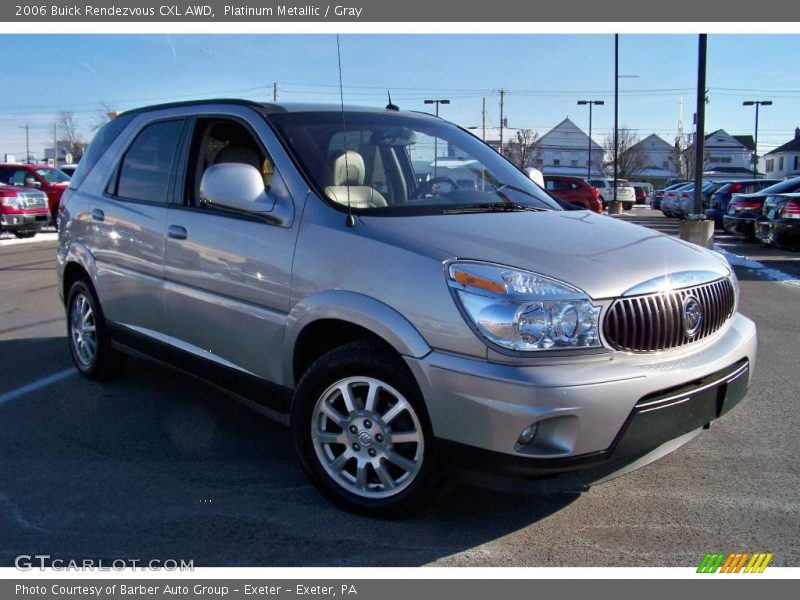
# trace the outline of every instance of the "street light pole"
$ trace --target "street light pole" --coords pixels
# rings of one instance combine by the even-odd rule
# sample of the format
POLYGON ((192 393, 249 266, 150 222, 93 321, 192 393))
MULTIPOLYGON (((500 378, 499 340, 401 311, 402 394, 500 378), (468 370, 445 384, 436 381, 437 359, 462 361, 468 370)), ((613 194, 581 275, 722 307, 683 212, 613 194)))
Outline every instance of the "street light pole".
POLYGON ((594 105, 604 105, 604 101, 596 100, 581 100, 577 101, 578 105, 589 105, 589 135, 587 176, 587 180, 591 178, 592 158, 592 110, 594 105))
POLYGON ((748 101, 744 101, 742 106, 755 106, 755 125, 754 144, 753 169, 753 177, 757 179, 758 143, 759 115, 759 110, 760 106, 771 106, 774 102, 766 100, 752 100, 748 101))
POLYGON ((618 98, 619 76, 618 70, 619 62, 619 43, 619 35, 615 33, 614 60, 614 70, 615 74, 614 83, 614 150, 613 181, 613 202, 617 202, 618 157, 618 98))
MULTIPOLYGON (((439 114, 439 108, 440 104, 449 105, 451 101, 448 99, 425 99, 423 104, 435 104, 435 114, 438 118, 439 114)), ((438 176, 437 175, 438 169, 438 138, 434 136, 434 177, 438 176)))

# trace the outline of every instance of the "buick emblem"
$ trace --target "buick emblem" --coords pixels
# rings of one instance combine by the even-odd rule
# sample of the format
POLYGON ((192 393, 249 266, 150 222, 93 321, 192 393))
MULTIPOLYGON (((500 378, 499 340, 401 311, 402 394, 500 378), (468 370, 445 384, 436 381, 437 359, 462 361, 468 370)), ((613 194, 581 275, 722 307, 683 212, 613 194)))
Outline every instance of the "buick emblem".
POLYGON ((683 300, 682 309, 682 314, 684 333, 690 338, 696 336, 700 329, 703 321, 703 312, 702 307, 698 299, 690 295, 683 300))

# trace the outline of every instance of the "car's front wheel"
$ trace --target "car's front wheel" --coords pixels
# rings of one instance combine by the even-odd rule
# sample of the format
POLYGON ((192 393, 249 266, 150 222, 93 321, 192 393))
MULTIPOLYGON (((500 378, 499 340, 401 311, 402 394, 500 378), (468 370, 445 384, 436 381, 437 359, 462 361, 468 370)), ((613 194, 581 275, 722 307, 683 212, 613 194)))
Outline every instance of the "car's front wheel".
POLYGON ((16 238, 21 239, 27 239, 31 238, 35 236, 37 232, 35 231, 14 231, 13 233, 16 238))
POLYGON ((372 516, 389 517, 400 516, 421 510, 437 497, 442 486, 438 453, 419 388, 403 362, 375 343, 355 342, 330 351, 315 362, 303 376, 296 390, 292 413, 292 430, 295 447, 304 469, 318 489, 331 500, 349 510, 372 516))

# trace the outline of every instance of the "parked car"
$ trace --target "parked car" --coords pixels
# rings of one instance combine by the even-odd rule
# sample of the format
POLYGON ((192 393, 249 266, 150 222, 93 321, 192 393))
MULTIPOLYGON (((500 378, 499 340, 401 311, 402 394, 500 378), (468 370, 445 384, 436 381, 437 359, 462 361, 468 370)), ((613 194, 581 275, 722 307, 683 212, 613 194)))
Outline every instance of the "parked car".
POLYGON ((723 216, 727 211, 730 200, 733 194, 737 193, 742 194, 748 194, 757 192, 781 181, 774 179, 751 179, 725 183, 712 194, 706 204, 705 211, 705 215, 707 219, 713 220, 718 227, 722 227, 723 221, 723 216))
MULTIPOLYGON (((673 213, 680 218, 683 218, 694 213, 695 209, 694 203, 695 201, 695 185, 693 183, 683 188, 677 193, 673 213)), ((722 184, 718 182, 704 181, 702 188, 702 196, 701 205, 708 200, 711 196, 722 184)))
POLYGON ((600 213, 602 212, 603 206, 599 198, 599 193, 597 189, 581 178, 576 177, 544 175, 545 189, 557 198, 563 201, 574 205, 578 205, 585 209, 600 213))
POLYGON ((668 192, 684 186, 690 182, 681 181, 668 186, 660 190, 655 191, 651 203, 651 208, 655 210, 662 210, 662 202, 665 195, 668 192))
POLYGON ((682 193, 694 188, 694 183, 687 183, 670 189, 663 196, 661 203, 661 210, 664 215, 668 217, 677 217, 678 203, 682 193))
POLYGON ((64 164, 58 169, 71 178, 74 174, 79 164, 74 163, 72 164, 64 164))
POLYGON ((305 472, 323 494, 348 509, 378 517, 420 510, 436 498, 447 477, 457 466, 492 474, 547 478, 548 489, 588 484, 650 462, 690 440, 745 396, 756 356, 756 325, 736 311, 738 286, 730 266, 721 255, 629 223, 588 212, 565 213, 546 192, 484 142, 443 119, 405 111, 211 100, 156 106, 123 113, 97 132, 63 198, 57 253, 58 289, 65 304, 68 347, 77 370, 88 378, 103 379, 119 374, 124 350, 155 357, 267 407, 269 414, 290 425, 293 443, 305 472), (412 160, 432 156, 431 139, 468 161, 479 182, 470 190, 443 176, 418 182, 412 160))
POLYGON ((632 182, 631 184, 634 188, 637 205, 641 205, 650 204, 654 191, 652 184, 645 182, 632 182))
POLYGON ((782 194, 800 191, 800 177, 779 182, 752 194, 734 194, 729 203, 727 212, 723 217, 723 228, 729 233, 751 239, 755 237, 755 221, 762 213, 763 204, 766 198, 775 194, 782 194))
POLYGON ((60 199, 66 189, 70 178, 58 169, 43 165, 21 164, 0 164, 0 183, 21 187, 35 188, 40 190, 47 195, 52 222, 55 223, 60 199))
POLYGON ((50 218, 47 195, 36 189, 4 185, 0 184, 0 230, 12 233, 19 238, 27 238, 35 236, 47 222, 50 218))
MULTIPOLYGON (((614 199, 614 183, 613 179, 605 178, 594 178, 587 182, 597 189, 604 208, 614 199)), ((634 206, 636 198, 634 189, 627 180, 617 179, 617 200, 622 202, 624 210, 630 210, 634 206)))
POLYGON ((800 249, 800 193, 791 193, 771 195, 765 200, 762 217, 755 222, 755 235, 762 242, 772 246, 800 249))

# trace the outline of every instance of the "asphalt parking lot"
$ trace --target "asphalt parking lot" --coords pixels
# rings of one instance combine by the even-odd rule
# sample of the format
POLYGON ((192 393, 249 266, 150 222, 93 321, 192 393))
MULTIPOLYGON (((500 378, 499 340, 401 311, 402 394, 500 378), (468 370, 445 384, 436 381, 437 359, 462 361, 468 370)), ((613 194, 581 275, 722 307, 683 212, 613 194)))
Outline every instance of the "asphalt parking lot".
MULTIPOLYGON (((17 554, 46 554, 62 558, 192 559, 196 566, 683 566, 697 565, 707 551, 773 551, 773 565, 800 566, 800 474, 798 352, 800 286, 773 280, 765 269, 737 267, 742 289, 740 309, 758 323, 760 352, 750 393, 743 403, 682 449, 652 465, 584 493, 547 496, 510 495, 459 486, 424 515, 401 521, 381 521, 353 516, 331 506, 309 485, 292 453, 288 431, 241 406, 200 382, 142 361, 131 361, 125 378, 104 385, 83 380, 72 371, 66 344, 63 312, 56 290, 54 241, 0 245, 0 566, 11 566, 17 554)), ((800 254, 766 249, 720 236, 720 246, 800 279, 800 254)), ((672 234, 678 222, 638 208, 624 217, 672 234)))

